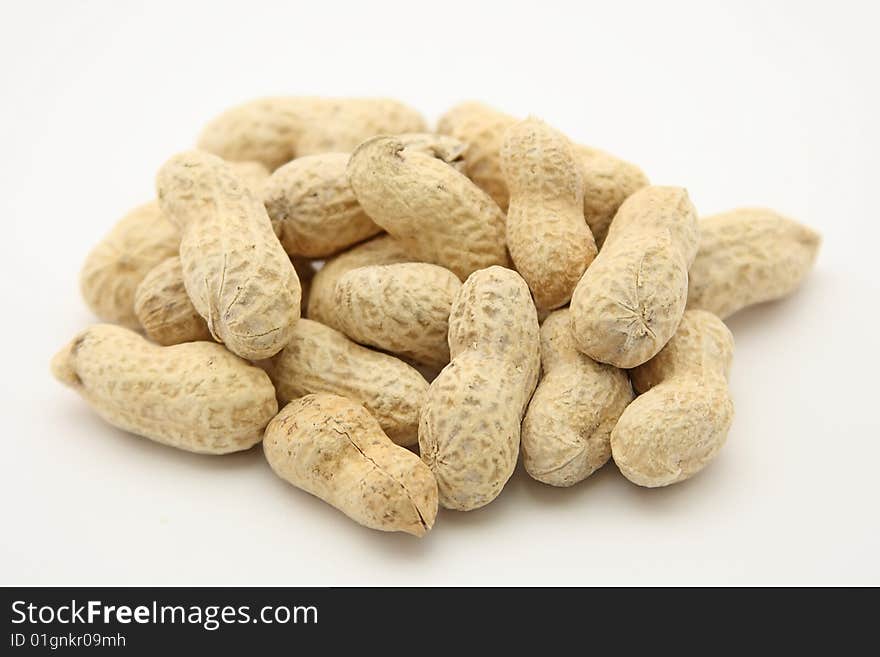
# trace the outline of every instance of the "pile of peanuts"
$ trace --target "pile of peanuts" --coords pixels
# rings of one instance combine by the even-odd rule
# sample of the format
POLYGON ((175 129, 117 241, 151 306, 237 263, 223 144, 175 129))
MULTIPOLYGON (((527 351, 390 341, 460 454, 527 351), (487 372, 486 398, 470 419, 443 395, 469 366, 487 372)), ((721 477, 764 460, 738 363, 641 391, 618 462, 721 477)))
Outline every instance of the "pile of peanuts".
POLYGON ((553 486, 574 486, 612 459, 622 474, 638 486, 661 487, 689 479, 716 457, 730 429, 734 410, 727 384, 734 340, 722 320, 744 307, 782 297, 797 288, 815 261, 821 238, 813 231, 768 209, 739 209, 700 219, 684 188, 653 186, 639 168, 604 152, 576 144, 536 117, 519 120, 477 102, 461 103, 445 113, 431 133, 419 112, 391 99, 282 97, 257 100, 222 113, 205 127, 195 149, 173 156, 157 172, 157 198, 126 215, 88 256, 80 278, 84 299, 102 321, 79 334, 52 359, 53 376, 78 392, 110 424, 169 446, 210 455, 245 450, 262 441, 266 459, 277 476, 324 500, 367 527, 422 536, 433 526, 439 507, 465 511, 482 507, 498 497, 520 459, 531 478, 553 486))

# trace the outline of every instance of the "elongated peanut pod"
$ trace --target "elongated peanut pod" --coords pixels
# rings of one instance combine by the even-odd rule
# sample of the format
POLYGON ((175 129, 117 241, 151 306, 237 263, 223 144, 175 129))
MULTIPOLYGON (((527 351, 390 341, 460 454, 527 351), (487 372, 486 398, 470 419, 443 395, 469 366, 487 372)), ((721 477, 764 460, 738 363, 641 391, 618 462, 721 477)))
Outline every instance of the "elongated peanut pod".
POLYGON ((196 310, 188 296, 183 281, 183 272, 179 257, 174 256, 157 265, 144 279, 138 287, 135 296, 135 311, 141 325, 150 338, 161 345, 172 345, 187 342, 212 340, 211 333, 205 321, 196 310))
POLYGON ((530 287, 537 309, 552 309, 568 303, 574 289, 587 267, 597 255, 597 248, 583 214, 583 185, 580 165, 567 138, 538 119, 529 118, 511 126, 505 134, 501 152, 501 165, 510 194, 506 228, 507 245, 515 267, 530 287))
MULTIPOLYGON (((456 137, 469 145, 465 153, 465 174, 490 195, 503 210, 508 210, 509 194, 502 171, 500 155, 504 134, 518 119, 481 103, 468 101, 451 108, 438 120, 438 132, 456 137)), ((649 184, 646 176, 637 166, 598 149, 575 144, 574 149, 582 169, 584 215, 597 245, 602 245, 609 225, 623 201, 637 190, 649 184)))
POLYGON ((274 172, 263 190, 263 202, 283 247, 288 254, 313 258, 327 257, 383 231, 368 217, 359 204, 349 183, 346 169, 349 159, 348 153, 327 153, 298 158, 282 166, 274 172))
POLYGON ((263 429, 277 411, 275 392, 267 374, 213 342, 194 342, 167 347, 153 345, 133 331, 112 325, 95 325, 79 334, 52 359, 52 371, 55 377, 78 392, 104 420, 117 427, 158 442, 189 451, 210 454, 220 454, 247 449, 261 440, 263 429))
POLYGON ((402 263, 382 266, 371 266, 354 269, 345 274, 337 281, 335 295, 336 315, 341 331, 357 342, 379 348, 416 363, 438 368, 449 362, 449 350, 447 338, 449 316, 453 300, 461 285, 460 280, 446 268, 424 263, 402 263))
POLYGON ((360 524, 380 531, 402 531, 418 537, 424 536, 433 526, 438 509, 436 480, 415 454, 394 444, 383 432, 376 420, 359 403, 331 394, 312 394, 290 403, 272 420, 266 430, 264 453, 273 471, 284 480, 332 505, 360 524))
POLYGON ((331 393, 347 397, 361 403, 376 417, 386 434, 396 443, 407 446, 417 443, 418 419, 429 384, 418 371, 397 358, 371 350, 357 344, 338 331, 311 320, 302 319, 297 324, 286 347, 268 364, 267 369, 276 388, 278 397, 283 403, 313 393, 331 393))
POLYGON ((821 236, 809 228, 768 209, 754 208, 742 208, 708 217, 700 221, 700 243, 695 260, 690 269, 687 308, 702 309, 714 313, 723 319, 746 307, 786 296, 798 288, 815 261, 821 242, 821 236))
POLYGON ((206 321, 213 336, 238 355, 253 360, 267 358, 278 352, 287 342, 300 313, 301 288, 294 268, 277 239, 262 203, 242 182, 230 165, 213 155, 198 151, 189 151, 177 155, 164 164, 157 177, 157 191, 162 209, 183 231, 180 252, 186 290, 196 309, 206 321))
POLYGON ((522 450, 525 469, 536 480, 555 486, 570 486, 583 480, 604 465, 611 456, 610 433, 634 395, 626 372, 609 365, 599 363, 578 351, 570 327, 570 310, 566 308, 552 313, 541 325, 541 358, 543 374, 529 404, 522 426, 522 450))
POLYGON ((726 379, 731 363, 734 345, 731 333, 718 317, 702 310, 689 310, 685 314, 675 335, 657 356, 630 372, 633 386, 640 395, 624 411, 612 433, 611 442, 613 458, 621 471, 631 482, 648 487, 666 486, 688 479, 707 465, 716 455, 726 440, 733 416, 733 406, 726 379))
POLYGON ((651 186, 636 192, 623 203, 612 224, 605 244, 576 287, 571 304, 572 328, 580 350, 595 360, 624 368, 632 368, 652 358, 666 343, 675 331, 685 308, 688 286, 688 269, 695 256, 698 238, 696 212, 683 188, 651 186))
POLYGON ((198 143, 200 148, 229 160, 257 160, 273 170, 296 157, 328 152, 349 152, 366 139, 375 135, 425 131, 425 122, 418 112, 398 101, 381 98, 270 97, 257 99, 229 109, 208 123, 199 137, 198 143))
POLYGON ((496 498, 514 471, 519 451, 521 421, 540 374, 539 331, 536 313, 527 285, 515 271, 495 266, 475 272, 465 282, 455 297, 449 322, 449 343, 452 360, 432 383, 420 418, 419 443, 421 456, 437 478, 441 505, 450 509, 471 510, 484 506, 496 498))
POLYGON ((399 241, 388 235, 381 235, 354 247, 328 260, 321 269, 317 271, 312 282, 308 305, 307 317, 338 330, 340 326, 336 316, 335 297, 335 289, 338 279, 347 272, 355 268, 372 265, 382 265, 415 261, 414 257, 399 241))
POLYGON ((423 152, 408 150, 403 142, 393 137, 377 137, 362 143, 351 156, 348 169, 350 181, 361 206, 374 221, 403 243, 416 259, 446 267, 462 279, 478 269, 497 264, 506 265, 508 261, 504 233, 504 215, 488 195, 446 162, 423 152))
POLYGON ((180 233, 177 227, 166 218, 156 202, 150 202, 136 208, 120 220, 109 233, 89 254, 84 264, 80 277, 80 285, 83 297, 90 308, 100 319, 134 328, 139 326, 134 306, 136 289, 147 274, 162 261, 177 254, 180 241, 180 233))

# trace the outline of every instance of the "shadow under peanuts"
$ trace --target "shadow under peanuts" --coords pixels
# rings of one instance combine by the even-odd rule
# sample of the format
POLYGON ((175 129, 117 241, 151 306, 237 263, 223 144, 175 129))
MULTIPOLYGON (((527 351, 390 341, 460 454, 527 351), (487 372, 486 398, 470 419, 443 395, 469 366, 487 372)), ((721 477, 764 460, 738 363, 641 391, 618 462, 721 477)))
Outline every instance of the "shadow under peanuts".
POLYGON ((418 561, 429 556, 433 544, 432 535, 440 521, 439 514, 433 529, 421 538, 401 532, 387 532, 369 528, 358 523, 330 504, 278 477, 260 453, 260 457, 265 470, 265 476, 273 481, 272 490, 276 493, 282 504, 289 502, 291 511, 290 522, 298 523, 304 531, 317 532, 327 532, 329 536, 336 532, 346 532, 345 540, 350 540, 359 548, 382 553, 404 561, 418 561))
POLYGON ((196 453, 176 448, 118 428, 104 421, 90 407, 73 401, 69 410, 65 410, 65 421, 83 428, 87 436, 79 440, 90 442, 82 448, 91 450, 97 454, 102 450, 114 450, 118 453, 123 452, 132 463, 147 464, 149 468, 161 469, 167 465, 177 468, 184 466, 210 473, 216 472, 225 473, 231 471, 255 468, 262 457, 261 442, 246 450, 218 455, 196 453))

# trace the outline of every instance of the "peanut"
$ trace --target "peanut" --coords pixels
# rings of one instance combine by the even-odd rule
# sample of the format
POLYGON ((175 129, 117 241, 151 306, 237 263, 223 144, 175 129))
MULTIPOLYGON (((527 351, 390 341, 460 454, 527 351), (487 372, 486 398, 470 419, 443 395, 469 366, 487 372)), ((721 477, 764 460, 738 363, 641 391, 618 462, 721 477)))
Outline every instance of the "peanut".
POLYGON ((571 305, 572 328, 580 350, 595 360, 624 368, 635 367, 655 356, 674 333, 684 311, 687 298, 688 269, 696 253, 698 238, 696 213, 685 190, 680 188, 651 186, 638 191, 625 201, 615 217, 602 250, 580 280, 573 294, 571 305))
POLYGON ((510 193, 506 227, 507 246, 516 269, 528 284, 538 309, 551 309, 567 304, 580 278, 597 253, 596 244, 583 215, 583 184, 580 166, 566 137, 540 120, 529 118, 511 126, 505 134, 500 157, 504 178, 510 193))
POLYGON ((612 455, 620 471, 632 482, 645 487, 660 487, 684 481, 700 471, 714 458, 725 442, 733 417, 733 406, 727 383, 734 345, 730 332, 721 320, 710 313, 699 310, 689 310, 685 314, 675 335, 658 355, 631 372, 631 379, 638 396, 622 414, 611 436, 612 455))
POLYGON ((365 139, 377 135, 424 131, 426 126, 423 118, 413 109, 397 101, 379 98, 342 98, 277 97, 259 99, 231 108, 207 124, 198 140, 199 147, 228 160, 257 160, 273 170, 296 157, 328 152, 349 152, 365 139))
POLYGON ((515 271, 495 266, 473 273, 465 282, 455 297, 449 322, 449 341, 451 361, 430 386, 420 419, 419 442, 421 456, 437 478, 441 504, 447 508, 462 510, 476 509, 489 503, 498 495, 514 471, 519 451, 521 421, 539 376, 539 331, 536 313, 527 285, 515 271))
POLYGON ((417 440, 419 414, 427 392, 428 383, 420 373, 399 359, 369 349, 353 342, 340 332, 314 321, 302 319, 295 326, 289 343, 267 366, 267 370, 276 388, 278 399, 285 402, 313 393, 329 393, 341 395, 363 404, 377 419, 383 430, 395 443, 406 446, 415 444, 417 440))
POLYGON ((570 486, 583 480, 605 464, 611 456, 611 432, 624 410, 634 397, 627 373, 610 365, 598 363, 578 351, 570 327, 570 310, 566 308, 552 313, 542 324, 540 332, 543 374, 529 404, 522 426, 522 451, 525 470, 536 480, 555 486, 570 486))
POLYGON ((340 330, 354 341, 394 353, 402 358, 427 366, 440 368, 450 361, 447 337, 449 315, 454 297, 462 283, 452 272, 439 266, 422 263, 402 263, 382 266, 375 265, 353 269, 338 279, 335 290, 335 311, 340 330))
POLYGON ((272 420, 266 430, 263 451, 273 471, 284 480, 332 505, 360 524, 380 531, 402 531, 418 537, 424 536, 433 526, 438 509, 436 480, 415 454, 391 442, 373 417, 361 405, 342 397, 326 394, 312 394, 290 403, 272 420))
POLYGON ((276 233, 287 254, 315 258, 327 257, 383 231, 369 218, 360 206, 349 183, 346 169, 349 159, 347 153, 325 153, 298 158, 282 166, 273 173, 263 191, 263 201, 276 233))
POLYGON ((412 257, 399 241, 387 235, 381 235, 338 255, 326 262, 322 268, 316 273, 312 282, 308 305, 307 317, 336 329, 340 328, 336 317, 335 298, 335 288, 339 278, 348 271, 362 266, 391 264, 414 261, 412 257))
POLYGON ((205 319, 213 336, 238 355, 254 360, 273 356, 286 344, 300 312, 301 288, 295 270, 276 237, 264 207, 235 173, 234 169, 217 157, 200 151, 190 151, 175 156, 164 165, 157 176, 157 189, 161 208, 183 231, 180 254, 186 290, 199 314, 205 319))
MULTIPOLYGON (((452 136, 468 144, 465 154, 465 172, 479 187, 487 192, 504 211, 508 209, 509 195, 502 171, 499 155, 505 132, 518 120, 481 103, 466 102, 453 107, 438 120, 438 132, 452 136)), ((642 171, 634 165, 597 149, 586 146, 574 145, 574 149, 582 167, 584 215, 597 245, 602 245, 609 225, 619 207, 628 196, 649 183, 642 171)))
POLYGON ((407 149, 402 141, 393 137, 376 137, 361 144, 352 154, 348 169, 351 185, 362 207, 374 221, 403 243, 416 259, 446 267, 463 279, 475 270, 495 264, 507 265, 508 261, 504 235, 504 215, 490 197, 449 164, 426 153, 407 149))
POLYGON ((134 329, 139 326, 134 306, 136 289, 147 274, 162 261, 177 254, 180 240, 179 231, 162 213, 157 203, 150 202, 136 208, 120 220, 109 233, 89 254, 84 264, 80 277, 81 292, 88 306, 101 320, 118 323, 134 329))
POLYGON ((193 305, 186 292, 183 280, 183 272, 179 256, 174 256, 157 265, 143 280, 137 289, 135 296, 135 311, 140 324, 151 339, 162 345, 172 345, 188 342, 212 340, 211 333, 205 321, 193 305))
POLYGON ((814 231, 771 210, 756 208, 741 208, 700 220, 700 245, 694 262, 690 269, 687 308, 710 311, 723 319, 748 306, 781 298, 793 292, 800 284, 813 265, 821 242, 821 237, 814 231))
POLYGON ((261 440, 263 429, 277 411, 274 388, 265 373, 215 343, 195 342, 167 347, 154 346, 132 330, 112 325, 96 325, 81 332, 53 358, 51 367, 55 377, 78 392, 104 420, 117 427, 161 443, 189 451, 210 454, 220 454, 247 449, 261 440))

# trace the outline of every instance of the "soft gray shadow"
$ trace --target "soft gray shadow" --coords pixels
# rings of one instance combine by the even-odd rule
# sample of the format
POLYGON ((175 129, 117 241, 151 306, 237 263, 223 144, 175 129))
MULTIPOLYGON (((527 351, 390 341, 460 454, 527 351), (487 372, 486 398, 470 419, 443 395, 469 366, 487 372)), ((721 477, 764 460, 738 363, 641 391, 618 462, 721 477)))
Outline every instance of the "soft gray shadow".
POLYGON ((326 502, 288 483, 275 475, 265 461, 266 476, 273 478, 279 497, 296 501, 297 509, 304 512, 297 519, 305 524, 319 522, 333 525, 332 530, 346 533, 348 539, 352 541, 353 549, 361 548, 394 554, 398 558, 406 560, 419 560, 429 553, 432 546, 432 529, 425 537, 420 538, 400 532, 384 532, 365 527, 348 518, 345 514, 326 502))
MULTIPOLYGON (((101 449, 101 443, 112 441, 115 449, 124 449, 129 452, 132 462, 149 463, 150 467, 161 468, 164 462, 172 462, 178 465, 182 463, 199 470, 213 472, 224 472, 254 467, 262 458, 260 443, 247 450, 221 455, 199 454, 175 448, 117 428, 104 421, 85 405, 77 404, 77 408, 64 413, 62 421, 82 427, 89 435, 89 440, 93 441, 90 447, 96 450, 101 449)), ((55 437, 61 437, 63 432, 56 432, 55 437)))

